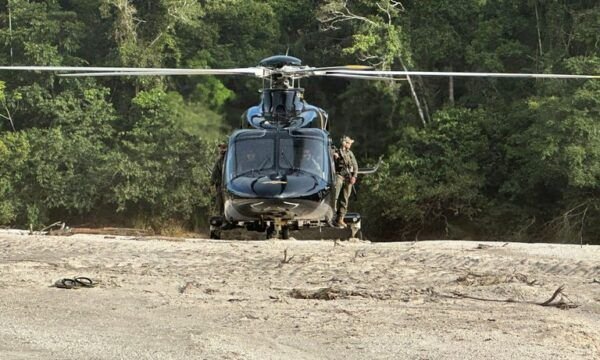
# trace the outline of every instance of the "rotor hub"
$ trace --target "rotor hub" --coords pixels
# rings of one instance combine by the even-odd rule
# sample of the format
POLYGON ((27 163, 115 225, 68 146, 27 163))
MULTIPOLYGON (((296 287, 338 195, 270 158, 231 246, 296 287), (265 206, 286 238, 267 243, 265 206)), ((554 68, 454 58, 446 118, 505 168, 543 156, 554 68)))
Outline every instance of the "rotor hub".
POLYGON ((259 66, 274 69, 279 69, 285 66, 302 66, 302 61, 296 57, 284 55, 275 55, 277 56, 272 56, 264 59, 259 62, 259 66))

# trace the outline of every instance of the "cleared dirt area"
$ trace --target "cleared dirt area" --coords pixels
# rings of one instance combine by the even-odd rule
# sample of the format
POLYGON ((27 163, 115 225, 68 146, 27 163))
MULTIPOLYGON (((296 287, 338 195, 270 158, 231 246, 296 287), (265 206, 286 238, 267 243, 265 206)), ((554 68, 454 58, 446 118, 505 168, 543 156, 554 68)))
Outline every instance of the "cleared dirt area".
POLYGON ((37 236, 0 233, 0 359, 341 359, 600 359, 600 246, 434 241, 411 243, 383 243, 316 241, 233 241, 107 237, 101 235, 37 236), (86 275, 100 282, 95 288, 62 289, 51 286, 60 278, 86 275))

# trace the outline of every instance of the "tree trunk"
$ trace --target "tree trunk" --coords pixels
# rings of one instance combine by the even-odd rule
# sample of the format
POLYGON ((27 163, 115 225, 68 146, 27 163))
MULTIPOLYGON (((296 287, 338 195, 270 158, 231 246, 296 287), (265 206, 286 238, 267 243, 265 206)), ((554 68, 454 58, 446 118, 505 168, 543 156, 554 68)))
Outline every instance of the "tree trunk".
MULTIPOLYGON (((412 81, 410 76, 407 75, 407 81, 408 81, 412 96, 414 100, 417 107, 420 118, 424 127, 427 125, 423 111, 412 81)), ((404 71, 408 71, 402 60, 403 59, 399 59, 404 71)))
POLYGON ((455 102, 454 95, 454 83, 453 78, 451 75, 449 78, 449 90, 448 88, 449 94, 449 103, 451 107, 454 107, 455 102))

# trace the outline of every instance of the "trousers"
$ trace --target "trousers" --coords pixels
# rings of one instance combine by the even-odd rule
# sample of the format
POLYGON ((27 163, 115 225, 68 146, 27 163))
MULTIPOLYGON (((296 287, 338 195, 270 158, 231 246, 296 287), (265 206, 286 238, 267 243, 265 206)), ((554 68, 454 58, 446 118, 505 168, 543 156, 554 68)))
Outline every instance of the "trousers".
POLYGON ((335 199, 336 211, 338 219, 342 219, 346 214, 348 210, 349 199, 351 195, 353 185, 343 176, 337 175, 336 178, 336 182, 335 186, 336 190, 336 195, 335 199))

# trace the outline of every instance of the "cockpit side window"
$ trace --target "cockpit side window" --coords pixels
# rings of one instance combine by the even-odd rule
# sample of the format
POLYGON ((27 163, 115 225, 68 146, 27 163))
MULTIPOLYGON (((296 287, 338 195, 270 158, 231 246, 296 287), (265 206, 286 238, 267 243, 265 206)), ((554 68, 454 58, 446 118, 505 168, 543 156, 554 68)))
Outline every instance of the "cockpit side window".
POLYGON ((239 139, 235 141, 233 148, 233 152, 228 155, 228 178, 231 179, 242 174, 247 174, 251 176, 254 173, 263 172, 274 168, 274 139, 270 138, 249 138, 245 139, 239 139))

